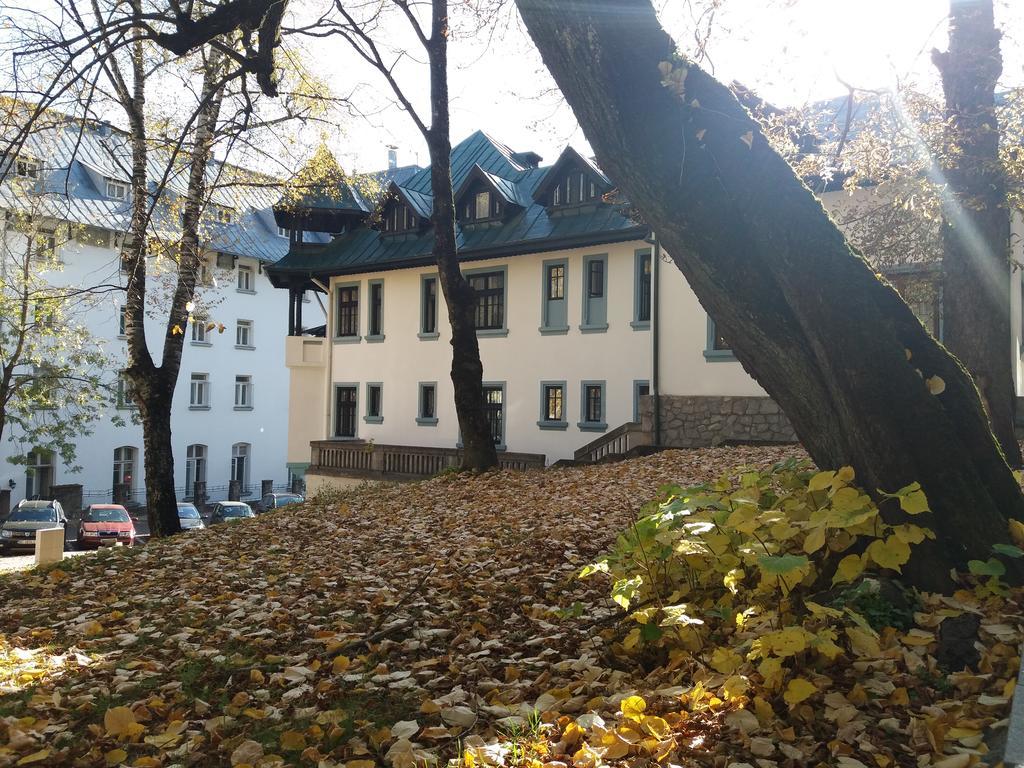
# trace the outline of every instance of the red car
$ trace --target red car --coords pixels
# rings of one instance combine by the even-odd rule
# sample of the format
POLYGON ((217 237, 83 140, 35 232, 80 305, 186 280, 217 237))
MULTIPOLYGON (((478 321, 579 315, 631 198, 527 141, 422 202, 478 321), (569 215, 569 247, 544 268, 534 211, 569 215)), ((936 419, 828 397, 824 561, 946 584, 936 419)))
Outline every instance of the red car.
POLYGON ((77 543, 79 549, 96 548, 105 545, 112 545, 119 542, 126 546, 134 545, 136 533, 132 520, 124 507, 116 504, 92 504, 83 515, 78 527, 77 543))

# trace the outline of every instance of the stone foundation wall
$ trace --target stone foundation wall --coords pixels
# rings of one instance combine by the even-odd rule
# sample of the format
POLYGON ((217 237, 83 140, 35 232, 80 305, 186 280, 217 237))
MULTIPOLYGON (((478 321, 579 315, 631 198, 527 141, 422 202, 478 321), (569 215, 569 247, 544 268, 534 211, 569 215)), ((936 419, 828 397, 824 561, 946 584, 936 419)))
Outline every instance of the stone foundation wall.
MULTIPOLYGON (((705 447, 731 442, 783 443, 797 442, 797 438, 787 418, 773 400, 767 397, 733 396, 694 396, 660 395, 661 423, 661 445, 668 447, 705 447)), ((640 410, 643 429, 654 434, 654 397, 641 397, 640 410)))

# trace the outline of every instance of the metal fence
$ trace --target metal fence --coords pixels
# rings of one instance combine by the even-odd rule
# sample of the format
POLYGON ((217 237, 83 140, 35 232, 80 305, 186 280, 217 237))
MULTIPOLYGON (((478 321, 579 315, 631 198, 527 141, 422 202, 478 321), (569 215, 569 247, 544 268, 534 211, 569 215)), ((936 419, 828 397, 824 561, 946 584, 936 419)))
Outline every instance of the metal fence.
MULTIPOLYGON (((82 506, 87 508, 90 504, 111 503, 121 503, 130 508, 146 508, 146 490, 144 486, 134 486, 126 489, 91 489, 82 491, 82 506)), ((205 485, 205 503, 212 503, 227 500, 229 496, 230 484, 205 485)), ((242 501, 255 501, 261 499, 263 492, 263 484, 259 482, 241 485, 239 496, 242 501)), ((178 501, 194 501, 194 489, 188 489, 184 486, 179 486, 174 489, 178 501)), ((271 482, 271 492, 290 492, 293 486, 288 480, 271 482)))

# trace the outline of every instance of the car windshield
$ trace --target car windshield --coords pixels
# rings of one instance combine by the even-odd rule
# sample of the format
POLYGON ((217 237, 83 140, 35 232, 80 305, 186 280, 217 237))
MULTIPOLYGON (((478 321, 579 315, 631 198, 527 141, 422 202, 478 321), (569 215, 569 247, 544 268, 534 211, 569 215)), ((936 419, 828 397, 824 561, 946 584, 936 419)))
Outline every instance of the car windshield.
POLYGON ((126 511, 122 509, 97 509, 93 508, 88 510, 83 517, 83 522, 130 522, 130 519, 126 511))
POLYGON ((18 508, 11 512, 8 520, 12 522, 55 522, 57 518, 55 509, 48 507, 24 507, 18 508))
POLYGON ((201 519, 198 511, 194 506, 188 505, 190 506, 178 506, 178 513, 179 519, 201 519))
POLYGON ((252 517, 253 515, 252 511, 248 505, 242 504, 222 507, 221 512, 224 517, 252 517))
POLYGON ((297 503, 303 501, 302 496, 287 494, 277 495, 277 504, 280 506, 293 503, 297 503))

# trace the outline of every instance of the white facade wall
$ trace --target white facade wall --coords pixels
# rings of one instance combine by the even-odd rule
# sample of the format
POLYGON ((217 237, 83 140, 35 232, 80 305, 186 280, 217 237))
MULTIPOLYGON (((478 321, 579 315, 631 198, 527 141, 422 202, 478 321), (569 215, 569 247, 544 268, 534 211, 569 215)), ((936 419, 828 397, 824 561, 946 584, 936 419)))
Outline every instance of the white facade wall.
MULTIPOLYGON (((503 269, 506 274, 506 335, 479 335, 485 383, 504 385, 505 447, 508 451, 546 454, 548 462, 572 457, 574 451, 602 434, 582 426, 582 382, 604 382, 606 432, 634 419, 636 382, 651 382, 654 349, 652 327, 635 327, 636 252, 653 250, 647 242, 632 242, 465 263, 466 274, 503 269), (541 334, 544 261, 567 260, 566 294, 569 331, 563 334, 541 334), (582 331, 584 258, 607 254, 607 331, 582 331), (564 430, 541 428, 542 382, 565 382, 564 430)), ((332 278, 327 347, 332 351, 322 367, 294 364, 289 462, 309 461, 309 441, 333 437, 334 385, 358 385, 358 439, 384 444, 454 448, 459 437, 450 377, 451 345, 443 299, 439 297, 438 338, 419 338, 422 278, 436 271, 423 267, 332 278), (360 339, 356 342, 333 339, 336 287, 353 284, 360 285, 360 339), (369 280, 384 281, 383 342, 367 341, 369 280), (419 383, 437 383, 437 425, 417 424, 419 383), (366 422, 367 383, 383 384, 382 423, 366 422), (313 377, 330 384, 316 400, 328 403, 318 424, 307 419, 313 377)), ((660 269, 662 328, 662 390, 676 394, 761 394, 760 390, 737 363, 705 360, 706 317, 678 269, 665 258, 660 269)), ((305 340, 311 350, 319 341, 305 340)))
MULTIPOLYGON (((634 329, 635 253, 653 248, 645 241, 465 263, 464 271, 506 269, 507 335, 479 336, 485 383, 502 383, 505 388, 505 447, 508 451, 543 453, 549 462, 572 457, 574 451, 601 435, 580 429, 581 381, 605 381, 607 431, 634 419, 634 386, 637 381, 651 382, 654 352, 652 328, 634 329), (599 254, 608 254, 608 331, 596 333, 581 332, 583 258, 599 254), (543 262, 567 258, 568 334, 541 335, 543 262), (565 381, 565 430, 550 430, 539 427, 542 381, 565 381)), ((333 438, 334 388, 338 384, 358 385, 358 439, 405 446, 454 447, 459 439, 450 378, 451 346, 443 299, 439 297, 438 339, 419 339, 422 276, 434 274, 433 269, 419 268, 341 276, 331 280, 327 340, 306 339, 305 363, 298 350, 289 360, 293 377, 289 462, 309 462, 309 441, 333 438), (333 339, 337 286, 359 284, 360 340, 353 343, 333 339), (384 341, 366 341, 370 280, 384 282, 384 341), (437 382, 437 425, 417 424, 419 382, 437 382), (367 383, 383 385, 383 422, 366 422, 367 383)), ((710 354, 709 319, 692 290, 667 254, 662 255, 656 287, 659 327, 660 391, 664 395, 762 396, 766 394, 732 356, 710 354)), ((1022 269, 1011 270, 1012 346, 1018 393, 1024 395, 1022 269)), ((1013 250, 1016 263, 1024 263, 1024 220, 1019 213, 1014 218, 1013 250)), ((834 213, 850 200, 844 191, 824 195, 825 208, 834 213)))
MULTIPOLYGON (((186 449, 191 444, 207 445, 206 477, 211 499, 225 497, 231 470, 232 445, 250 443, 249 485, 258 496, 260 480, 271 479, 280 484, 287 481, 286 459, 288 380, 282 345, 287 319, 287 293, 273 289, 256 260, 241 258, 237 263, 252 267, 255 292, 245 293, 236 290, 236 270, 211 269, 215 284, 199 288, 198 306, 208 306, 209 320, 225 325, 223 334, 211 331, 208 346, 191 343, 191 329, 186 329, 182 363, 172 409, 172 431, 176 486, 184 497, 186 449), (212 398, 208 409, 189 409, 190 381, 192 372, 209 374, 212 398), (234 406, 235 375, 253 376, 253 409, 237 410, 234 406), (236 349, 236 322, 240 319, 253 321, 253 349, 236 349)), ((82 471, 72 472, 55 457, 52 484, 82 484, 86 503, 110 501, 113 488, 113 455, 117 447, 130 446, 137 450, 133 489, 141 496, 145 482, 141 425, 132 423, 133 408, 111 408, 93 424, 93 434, 79 438, 76 461, 82 471), (128 423, 116 427, 110 419, 116 414, 128 423)), ((101 248, 72 241, 59 250, 64 269, 41 275, 55 286, 87 287, 105 283, 124 285, 119 269, 119 251, 113 247, 101 248)), ((116 290, 83 301, 71 319, 87 327, 113 360, 109 378, 113 384, 126 359, 126 340, 119 335, 119 314, 125 293, 116 290)), ((147 341, 158 361, 166 328, 169 277, 150 276, 147 286, 150 298, 146 324, 147 341)), ((25 496, 25 468, 5 461, 18 449, 7 435, 0 445, 0 486, 7 487, 13 479, 12 505, 25 496)), ((4 237, 24 237, 8 231, 4 237)))

